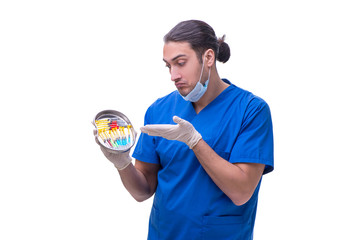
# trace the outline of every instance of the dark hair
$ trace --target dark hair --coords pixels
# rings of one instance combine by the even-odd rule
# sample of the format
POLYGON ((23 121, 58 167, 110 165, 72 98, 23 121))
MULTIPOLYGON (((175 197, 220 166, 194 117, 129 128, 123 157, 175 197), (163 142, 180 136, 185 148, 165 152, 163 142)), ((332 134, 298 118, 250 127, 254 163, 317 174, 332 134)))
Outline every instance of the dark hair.
POLYGON ((215 34, 214 29, 206 23, 202 21, 196 20, 187 20, 179 23, 164 36, 164 42, 188 42, 196 53, 200 63, 202 63, 202 54, 208 49, 212 49, 215 53, 215 55, 217 60, 224 63, 228 61, 230 57, 230 49, 227 43, 224 43, 225 35, 218 39, 215 34))

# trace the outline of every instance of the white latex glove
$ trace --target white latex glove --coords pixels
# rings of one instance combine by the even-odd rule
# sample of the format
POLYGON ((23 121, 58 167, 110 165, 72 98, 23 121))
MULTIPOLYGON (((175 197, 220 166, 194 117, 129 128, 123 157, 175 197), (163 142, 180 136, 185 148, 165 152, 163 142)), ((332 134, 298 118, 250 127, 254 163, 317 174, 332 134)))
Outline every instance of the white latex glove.
POLYGON ((132 159, 129 154, 130 152, 130 148, 128 151, 124 152, 114 152, 107 149, 100 144, 97 137, 95 137, 95 140, 98 145, 99 145, 101 150, 107 159, 114 164, 114 165, 118 170, 122 170, 126 168, 132 161, 132 159))
POLYGON ((173 120, 178 125, 168 124, 150 124, 140 128, 142 132, 147 134, 151 136, 159 136, 165 138, 169 140, 177 140, 183 142, 188 145, 191 150, 202 138, 201 134, 198 132, 196 130, 191 123, 174 115, 173 120))

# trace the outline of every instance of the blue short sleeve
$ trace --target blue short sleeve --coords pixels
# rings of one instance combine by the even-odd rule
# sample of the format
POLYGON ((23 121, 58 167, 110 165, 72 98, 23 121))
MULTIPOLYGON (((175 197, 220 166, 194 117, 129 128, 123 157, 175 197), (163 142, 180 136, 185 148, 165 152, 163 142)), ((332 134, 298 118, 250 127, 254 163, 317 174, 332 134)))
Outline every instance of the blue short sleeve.
POLYGON ((233 147, 229 161, 233 163, 246 162, 265 164, 264 174, 271 172, 274 168, 273 137, 273 130, 270 109, 266 102, 259 98, 255 97, 248 104, 240 132, 233 147))
MULTIPOLYGON (((135 159, 145 162, 159 164, 159 158, 155 150, 155 137, 145 134, 141 133, 134 151, 132 155, 135 159)), ((144 125, 152 123, 151 118, 151 107, 150 107, 145 114, 144 125)))

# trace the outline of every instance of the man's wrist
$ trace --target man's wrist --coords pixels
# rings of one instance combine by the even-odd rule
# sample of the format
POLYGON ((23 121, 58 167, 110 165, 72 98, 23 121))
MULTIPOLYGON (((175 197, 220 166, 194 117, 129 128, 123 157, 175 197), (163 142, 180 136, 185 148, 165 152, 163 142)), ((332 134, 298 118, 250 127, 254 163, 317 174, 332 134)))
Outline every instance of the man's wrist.
POLYGON ((198 143, 202 138, 201 134, 198 132, 196 130, 192 138, 191 137, 191 142, 190 140, 188 145, 190 149, 193 149, 198 143))
POLYGON ((125 155, 127 156, 121 159, 115 163, 114 164, 115 168, 120 171, 125 169, 126 168, 131 164, 132 160, 132 159, 129 155, 125 155))

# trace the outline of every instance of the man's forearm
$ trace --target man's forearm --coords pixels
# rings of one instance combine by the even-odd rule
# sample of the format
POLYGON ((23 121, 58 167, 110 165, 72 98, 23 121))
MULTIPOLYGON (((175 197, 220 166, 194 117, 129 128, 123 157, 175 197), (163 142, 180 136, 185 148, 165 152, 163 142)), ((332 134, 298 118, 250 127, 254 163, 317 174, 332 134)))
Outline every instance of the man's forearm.
POLYGON ((248 200, 252 195, 262 175, 264 167, 263 165, 249 164, 246 163, 242 164, 234 164, 227 161, 218 155, 204 140, 200 140, 193 149, 193 150, 199 161, 207 173, 217 186, 237 205, 241 205, 248 201, 248 200))
POLYGON ((145 200, 149 198, 153 195, 154 191, 153 193, 150 183, 147 180, 143 173, 137 169, 135 167, 131 162, 130 165, 124 169, 118 171, 123 184, 128 191, 134 198, 136 201, 140 202, 145 200))

